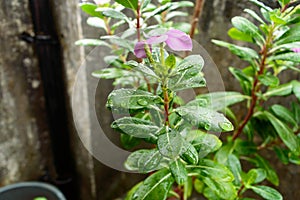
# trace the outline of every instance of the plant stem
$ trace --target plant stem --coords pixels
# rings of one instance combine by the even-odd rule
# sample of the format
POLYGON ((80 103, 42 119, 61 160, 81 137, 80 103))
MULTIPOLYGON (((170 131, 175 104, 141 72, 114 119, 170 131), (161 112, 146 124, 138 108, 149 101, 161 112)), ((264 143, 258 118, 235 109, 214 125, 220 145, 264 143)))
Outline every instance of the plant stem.
POLYGON ((140 29, 141 27, 140 22, 141 12, 140 7, 141 9, 141 5, 140 1, 138 1, 137 14, 137 23, 136 27, 137 31, 137 35, 138 41, 141 41, 141 36, 140 29))
POLYGON ((245 118, 244 119, 237 130, 234 134, 232 139, 234 140, 237 139, 242 132, 245 127, 253 115, 256 107, 258 98, 257 93, 260 89, 259 79, 258 79, 260 75, 262 75, 264 72, 266 64, 266 60, 268 56, 268 53, 269 47, 272 42, 272 38, 273 34, 274 26, 273 26, 270 31, 268 36, 267 37, 265 44, 262 48, 261 52, 262 56, 261 61, 259 65, 259 72, 256 74, 252 89, 251 94, 251 103, 245 118))
POLYGON ((169 101, 168 90, 164 85, 162 89, 163 90, 164 100, 164 106, 165 114, 164 112, 165 116, 165 125, 167 126, 171 125, 169 123, 169 101))
POLYGON ((192 25, 190 31, 190 37, 193 38, 197 27, 197 23, 199 22, 201 12, 202 12, 205 1, 206 0, 197 0, 196 3, 196 5, 194 11, 193 17, 191 23, 192 25))

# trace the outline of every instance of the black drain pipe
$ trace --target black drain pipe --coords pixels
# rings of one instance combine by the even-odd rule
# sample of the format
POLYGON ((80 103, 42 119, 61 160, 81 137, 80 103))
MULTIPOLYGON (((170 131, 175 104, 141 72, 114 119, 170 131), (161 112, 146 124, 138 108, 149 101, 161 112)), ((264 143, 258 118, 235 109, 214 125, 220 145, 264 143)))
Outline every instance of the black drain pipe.
POLYGON ((65 94, 66 90, 64 85, 63 72, 62 53, 61 48, 57 34, 49 0, 29 0, 30 8, 32 15, 32 19, 34 26, 35 37, 24 32, 21 37, 28 42, 34 43, 39 63, 40 71, 42 79, 47 112, 48 121, 50 130, 50 135, 54 159, 54 163, 57 175, 57 177, 50 177, 50 179, 65 195, 68 200, 77 200, 79 195, 76 186, 75 171, 75 167, 70 148, 70 139, 69 134, 65 94))

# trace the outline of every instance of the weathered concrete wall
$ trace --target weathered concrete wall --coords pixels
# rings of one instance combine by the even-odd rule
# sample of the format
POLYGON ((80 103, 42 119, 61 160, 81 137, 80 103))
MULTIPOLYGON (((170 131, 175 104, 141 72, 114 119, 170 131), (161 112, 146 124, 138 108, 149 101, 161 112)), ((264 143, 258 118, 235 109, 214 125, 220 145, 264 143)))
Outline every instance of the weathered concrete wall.
MULTIPOLYGON (((91 129, 89 116, 88 93, 87 81, 85 76, 81 76, 80 81, 79 95, 72 99, 72 93, 77 72, 79 68, 83 63, 84 59, 84 53, 83 48, 76 46, 75 42, 82 37, 81 18, 77 0, 58 0, 56 1, 52 1, 52 7, 62 51, 64 69, 64 73, 66 89, 66 97, 68 105, 68 118, 72 151, 76 166, 75 165, 77 176, 78 186, 80 189, 80 195, 79 199, 89 199, 91 200, 96 199, 96 188, 95 181, 94 164, 92 156, 83 145, 78 135, 77 131, 80 131, 83 134, 87 141, 91 139, 91 129), (83 126, 81 126, 76 129, 71 108, 72 100, 76 107, 78 107, 81 116, 84 121, 83 126)), ((83 69, 82 73, 86 73, 83 69)))
POLYGON ((22 32, 32 33, 33 29, 27 0, 13 0, 11 1, 3 1, 0 6, 0 16, 1 20, 0 27, 0 39, 1 43, 0 54, 0 150, 0 186, 18 181, 35 180, 45 174, 45 169, 50 167, 51 162, 51 153, 49 150, 49 139, 45 113, 43 93, 38 65, 36 57, 34 53, 33 46, 20 40, 20 36, 22 32))

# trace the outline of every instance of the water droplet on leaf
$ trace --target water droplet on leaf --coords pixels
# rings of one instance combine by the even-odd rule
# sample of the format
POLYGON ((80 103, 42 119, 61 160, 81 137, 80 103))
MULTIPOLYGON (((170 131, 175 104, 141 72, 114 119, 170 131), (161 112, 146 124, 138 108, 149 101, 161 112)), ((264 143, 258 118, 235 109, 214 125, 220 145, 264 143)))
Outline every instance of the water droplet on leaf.
POLYGON ((229 122, 220 122, 219 125, 221 129, 222 127, 222 130, 227 131, 232 131, 233 129, 233 125, 229 122))
POLYGON ((140 105, 143 106, 147 106, 148 105, 148 101, 147 101, 143 99, 140 99, 136 102, 140 105))

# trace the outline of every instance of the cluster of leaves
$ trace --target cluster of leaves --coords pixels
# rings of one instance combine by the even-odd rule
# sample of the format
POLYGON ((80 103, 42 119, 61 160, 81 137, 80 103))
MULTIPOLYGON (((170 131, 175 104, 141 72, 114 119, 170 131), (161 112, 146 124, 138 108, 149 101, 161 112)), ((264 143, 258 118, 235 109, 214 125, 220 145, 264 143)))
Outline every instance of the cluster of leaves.
POLYGON ((174 17, 188 16, 185 12, 178 10, 184 7, 192 7, 193 3, 186 1, 172 2, 168 0, 160 0, 154 5, 151 0, 133 1, 116 0, 114 4, 108 3, 101 5, 90 3, 80 3, 82 10, 89 14, 88 24, 104 30, 107 35, 97 39, 85 39, 77 41, 78 45, 104 46, 110 48, 113 55, 105 56, 104 61, 112 67, 93 72, 94 77, 115 80, 114 84, 127 87, 110 92, 106 106, 114 112, 129 115, 116 120, 110 126, 121 133, 121 140, 124 147, 130 150, 142 141, 152 144, 153 148, 134 151, 128 158, 125 165, 128 169, 144 173, 152 173, 145 180, 139 183, 128 192, 126 200, 145 200, 174 198, 187 199, 191 196, 193 188, 209 200, 252 199, 242 197, 246 190, 251 190, 268 200, 282 200, 281 193, 270 187, 261 184, 266 179, 276 186, 279 184, 278 176, 268 161, 259 154, 260 149, 273 149, 283 163, 300 164, 300 136, 299 132, 300 118, 300 105, 296 100, 289 109, 280 105, 265 106, 265 102, 275 96, 288 96, 294 94, 300 101, 300 82, 294 80, 281 84, 278 75, 285 70, 299 71, 300 54, 294 51, 300 45, 300 8, 288 0, 279 0, 281 8, 273 9, 256 0, 249 0, 260 7, 260 14, 248 8, 244 10, 256 20, 256 25, 244 17, 236 17, 232 19, 233 28, 227 33, 234 39, 252 43, 255 48, 243 47, 221 41, 213 40, 215 44, 228 48, 231 52, 249 63, 248 67, 241 69, 230 67, 230 71, 239 82, 244 93, 234 92, 219 92, 199 95, 191 102, 184 102, 176 93, 181 90, 205 86, 205 80, 201 71, 205 63, 200 55, 191 55, 186 57, 170 54, 160 45, 145 48, 148 58, 140 59, 134 57, 134 45, 144 37, 159 36, 171 27, 188 33, 191 24, 185 22, 175 23, 170 20, 174 17), (247 100, 248 113, 240 123, 229 106, 247 100), (232 136, 223 142, 212 133, 233 131, 234 126, 222 113, 230 117, 236 126, 232 136), (256 166, 247 172, 243 171, 241 164, 242 159, 256 166), (125 25, 130 28, 121 34, 114 34, 125 25), (243 132, 248 136, 242 139, 239 137, 243 132), (133 18, 125 14, 132 10, 133 18), (157 24, 149 24, 155 20, 157 24))
MULTIPOLYGON (((240 122, 236 122, 237 127, 234 133, 216 154, 215 159, 219 162, 227 165, 235 175, 235 185, 240 188, 239 193, 240 197, 247 189, 251 189, 266 199, 282 199, 282 197, 275 189, 265 186, 257 186, 256 184, 262 180, 266 179, 274 185, 278 187, 279 182, 277 174, 266 159, 259 155, 259 150, 263 149, 274 150, 280 160, 285 164, 291 163, 300 165, 300 136, 299 131, 300 117, 299 119, 300 82, 295 80, 291 80, 285 83, 281 83, 277 75, 286 70, 293 70, 299 73, 300 56, 298 49, 300 45, 300 6, 289 0, 279 0, 280 8, 271 8, 259 1, 255 0, 250 0, 260 8, 260 14, 250 9, 243 10, 255 19, 255 24, 243 17, 238 16, 232 19, 233 28, 228 31, 228 34, 232 39, 251 43, 253 48, 240 46, 217 40, 212 40, 215 44, 227 48, 241 59, 249 63, 249 66, 242 69, 231 67, 228 69, 239 82, 245 96, 247 96, 247 107, 248 111, 244 119, 240 122), (296 95, 295 102, 291 102, 291 109, 278 104, 271 105, 267 102, 270 98, 279 96, 284 97, 292 95, 296 95), (241 170, 239 158, 245 160, 256 166, 245 175, 241 170), (243 140, 238 137, 243 133, 247 136, 243 140)), ((235 116, 230 112, 234 120, 236 121, 235 116)))

